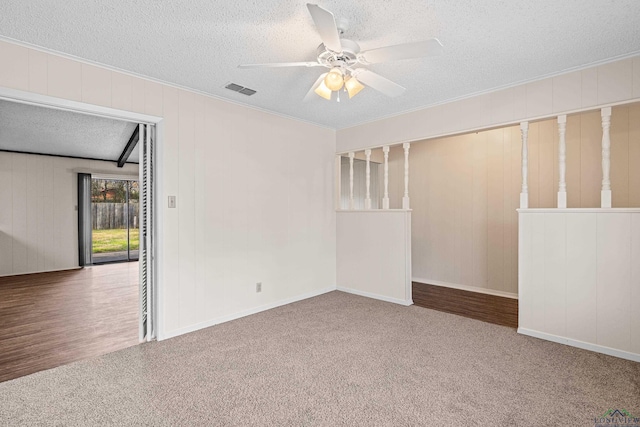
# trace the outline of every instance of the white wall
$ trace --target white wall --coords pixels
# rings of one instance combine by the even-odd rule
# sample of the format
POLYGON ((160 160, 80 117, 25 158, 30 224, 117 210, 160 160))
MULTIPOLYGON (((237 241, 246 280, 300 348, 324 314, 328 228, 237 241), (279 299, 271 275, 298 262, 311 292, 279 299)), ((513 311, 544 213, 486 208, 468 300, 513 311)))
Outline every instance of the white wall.
POLYGON ((640 361, 640 264, 640 209, 527 209, 519 211, 520 221, 519 325, 518 332, 633 360, 640 361))
POLYGON ((405 305, 413 304, 411 293, 411 211, 376 210, 374 211, 338 211, 337 216, 337 280, 338 290, 405 305))
POLYGON ((163 282, 161 337, 172 336, 294 299, 334 289, 336 280, 334 188, 335 131, 322 128, 169 86, 5 42, 0 42, 0 86, 162 117, 164 126, 163 153, 160 174, 164 192, 159 203, 163 216, 163 262, 159 267, 163 282), (166 200, 169 195, 177 195, 177 209, 168 209, 166 200), (262 282, 262 293, 255 293, 255 282, 262 282))
MULTIPOLYGON (((518 205, 521 188, 521 138, 519 125, 411 143, 410 156, 410 192, 412 210, 413 278, 419 282, 441 284, 501 295, 517 296, 518 205)), ((567 182, 568 208, 599 207, 601 184, 601 142, 602 134, 600 110, 571 115, 567 119, 567 182)), ((640 103, 612 108, 611 138, 612 144, 611 160, 613 207, 640 207, 640 103)), ((558 186, 558 140, 557 119, 529 123, 529 206, 533 208, 551 208, 556 206, 558 186)), ((404 154, 401 146, 391 147, 389 159, 390 179, 390 204, 392 208, 402 207, 404 154)))
POLYGON ((138 165, 128 164, 119 169, 114 162, 108 162, 16 153, 0 152, 0 276, 77 268, 78 260, 77 172, 138 176, 138 165))
POLYGON ((340 130, 336 134, 336 144, 337 152, 345 152, 391 144, 462 133, 517 123, 523 120, 531 120, 607 104, 640 99, 640 56, 585 69, 460 100, 443 104, 340 130))

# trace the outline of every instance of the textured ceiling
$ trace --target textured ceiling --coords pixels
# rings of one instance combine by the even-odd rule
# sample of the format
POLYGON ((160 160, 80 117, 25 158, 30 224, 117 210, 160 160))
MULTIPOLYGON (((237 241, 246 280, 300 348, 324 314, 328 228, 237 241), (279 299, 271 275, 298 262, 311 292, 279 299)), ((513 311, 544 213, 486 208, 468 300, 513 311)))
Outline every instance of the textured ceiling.
POLYGON ((344 37, 357 41, 363 50, 377 47, 438 37, 446 47, 444 55, 436 58, 408 60, 369 66, 372 70, 406 87, 409 91, 397 98, 388 98, 368 88, 352 99, 337 103, 318 98, 304 104, 302 99, 323 68, 272 69, 238 69, 237 64, 291 61, 313 61, 320 40, 303 1, 281 0, 222 1, 200 0, 111 0, 107 2, 92 0, 3 0, 0 4, 0 35, 272 111, 334 128, 341 128, 488 90, 635 53, 640 53, 640 1, 634 0, 455 0, 384 0, 320 1, 319 5, 351 23, 344 37), (257 90, 258 94, 249 97, 223 89, 228 81, 257 90))
MULTIPOLYGON (((5 150, 32 153, 48 154, 106 160, 117 161, 124 149, 137 124, 72 112, 0 100, 0 150, 5 150)), ((138 151, 137 145, 128 162, 138 163, 138 151)))

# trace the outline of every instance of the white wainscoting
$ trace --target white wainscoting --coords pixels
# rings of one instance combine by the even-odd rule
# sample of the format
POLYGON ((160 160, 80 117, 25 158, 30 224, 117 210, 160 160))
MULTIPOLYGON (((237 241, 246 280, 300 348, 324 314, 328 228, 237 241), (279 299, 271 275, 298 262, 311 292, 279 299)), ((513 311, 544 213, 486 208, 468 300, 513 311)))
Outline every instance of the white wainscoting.
POLYGON ((640 362, 640 208, 610 208, 606 209, 519 209, 519 333, 525 334, 640 362))
POLYGON ((407 210, 372 210, 364 211, 337 211, 337 289, 343 291, 404 305, 413 305, 411 289, 411 212, 407 210))

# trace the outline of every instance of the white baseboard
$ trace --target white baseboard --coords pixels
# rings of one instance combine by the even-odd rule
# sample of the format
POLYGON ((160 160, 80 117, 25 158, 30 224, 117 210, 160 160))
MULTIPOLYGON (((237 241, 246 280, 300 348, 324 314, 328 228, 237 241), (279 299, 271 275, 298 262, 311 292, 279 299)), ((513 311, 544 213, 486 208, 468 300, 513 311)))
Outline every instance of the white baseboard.
POLYGON ((518 299, 518 295, 515 293, 508 292, 490 289, 458 284, 451 283, 428 279, 413 277, 411 281, 427 284, 444 287, 479 293, 514 299, 518 299))
POLYGON ((367 292, 338 286, 336 290, 357 295, 370 298, 407 306, 413 305, 413 300, 406 300, 398 299, 377 294, 367 292))
POLYGON ((165 333, 158 333, 158 341, 160 341, 216 325, 222 323, 230 321, 285 305, 310 298, 330 292, 335 291, 336 287, 332 286, 293 297, 260 306, 229 315, 223 316, 175 330, 165 333))
POLYGON ((36 274, 44 273, 57 272, 67 271, 78 270, 82 269, 82 267, 74 266, 76 267, 70 267, 54 269, 36 270, 37 271, 25 272, 8 274, 4 274, 0 275, 0 277, 21 276, 21 275, 36 274))
POLYGON ((633 353, 599 345, 550 334, 524 328, 518 328, 517 331, 520 334, 529 336, 554 342, 587 350, 637 362, 640 362, 640 354, 633 353))

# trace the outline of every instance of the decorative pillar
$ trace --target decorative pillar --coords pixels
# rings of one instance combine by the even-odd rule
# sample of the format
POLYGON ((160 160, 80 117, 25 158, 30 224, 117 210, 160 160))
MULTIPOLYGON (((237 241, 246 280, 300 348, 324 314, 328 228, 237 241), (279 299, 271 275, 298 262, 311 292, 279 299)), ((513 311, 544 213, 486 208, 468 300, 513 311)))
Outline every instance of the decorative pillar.
POLYGON ((601 108, 602 128, 603 132, 602 141, 602 179, 601 202, 601 208, 612 208, 612 200, 610 176, 610 151, 611 147, 610 134, 611 107, 601 108))
POLYGON ((342 155, 336 155, 335 164, 336 175, 335 192, 335 202, 334 200, 336 210, 342 210, 341 204, 342 190, 341 186, 342 178, 342 155))
POLYGON ((349 157, 349 162, 350 166, 349 177, 350 181, 349 186, 350 191, 349 200, 349 209, 352 210, 354 209, 354 161, 355 153, 351 151, 348 155, 349 157))
POLYGON ((522 138, 522 187, 520 195, 520 208, 524 209, 528 208, 528 134, 529 122, 522 122, 520 126, 522 138))
POLYGON ((402 202, 402 209, 410 209, 409 188, 409 153, 410 143, 403 143, 404 155, 404 196, 402 202))
POLYGON ((388 175, 389 169, 388 165, 389 151, 389 146, 383 146, 384 162, 384 190, 383 205, 383 209, 389 209, 389 203, 388 182, 388 175))
POLYGON ((558 151, 559 157, 559 186, 557 198, 557 208, 567 208, 566 177, 566 115, 562 115, 557 117, 559 137, 558 151))
POLYGON ((366 188, 365 209, 367 210, 371 209, 370 186, 370 161, 371 151, 372 150, 369 149, 365 150, 366 162, 366 188))

